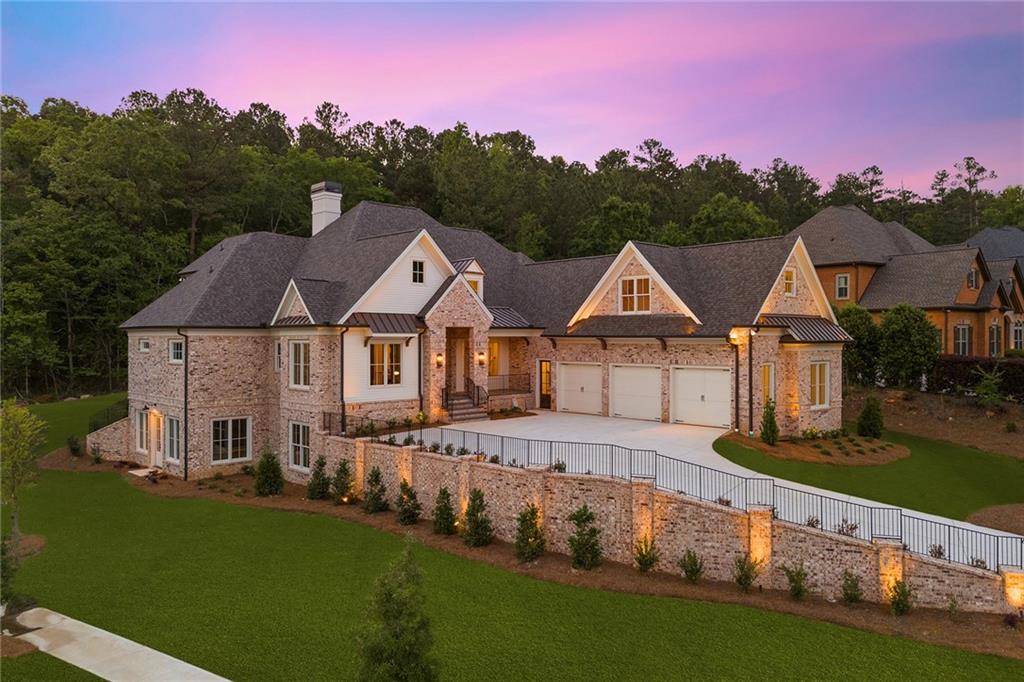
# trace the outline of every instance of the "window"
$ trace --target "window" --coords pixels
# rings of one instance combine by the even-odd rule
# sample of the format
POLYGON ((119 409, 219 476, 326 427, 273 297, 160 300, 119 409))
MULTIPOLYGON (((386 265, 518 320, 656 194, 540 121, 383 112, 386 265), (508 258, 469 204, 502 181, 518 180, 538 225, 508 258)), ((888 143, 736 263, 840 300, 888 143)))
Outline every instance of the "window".
POLYGON ((310 467, 310 429, 309 425, 292 422, 290 424, 290 442, 289 449, 291 466, 298 468, 307 469, 310 467))
POLYGON ((251 424, 249 418, 231 418, 212 420, 212 459, 213 463, 243 460, 251 458, 250 447, 250 429, 251 424))
POLYGON ((481 295, 480 286, 480 281, 476 279, 471 279, 467 278, 467 282, 472 290, 479 295, 481 295))
POLYGON ((650 279, 646 277, 628 277, 620 279, 620 312, 624 313, 641 312, 650 312, 650 279))
POLYGON ((182 364, 184 360, 184 341, 179 339, 169 339, 168 354, 169 362, 172 364, 182 364))
POLYGON ((989 354, 991 357, 995 357, 999 356, 1001 349, 1001 327, 997 321, 989 326, 989 354))
POLYGON ((291 361, 291 369, 290 386, 300 388, 310 386, 310 350, 308 341, 290 341, 291 361))
POLYGON ((425 281, 425 265, 424 261, 418 260, 412 260, 412 282, 416 284, 423 284, 425 281))
POLYGON ((401 383, 401 363, 402 345, 398 343, 370 343, 370 386, 396 385, 401 383))
POLYGON ((796 281, 795 270, 791 268, 788 268, 783 271, 783 278, 784 292, 786 296, 796 296, 796 281))
POLYGON ((174 417, 167 417, 165 421, 165 435, 166 439, 165 450, 165 457, 169 460, 178 461, 180 457, 181 433, 181 423, 179 419, 174 417))
POLYGON ((283 343, 281 341, 277 341, 275 345, 275 370, 280 371, 284 369, 283 347, 283 343))
POLYGON ((762 387, 764 394, 764 399, 775 401, 776 397, 775 384, 775 367, 774 363, 767 363, 762 366, 762 387))
POLYGON ((810 366, 810 391, 811 407, 818 408, 828 407, 829 403, 828 386, 829 362, 813 362, 810 366))
POLYGON ((146 353, 150 352, 150 340, 147 338, 143 338, 138 340, 138 348, 139 352, 146 353))
POLYGON ((837 274, 835 280, 835 297, 840 300, 849 298, 849 274, 837 274))
POLYGON ((962 356, 970 355, 970 344, 971 326, 963 324, 954 326, 954 354, 962 356))
POLYGON ((500 343, 496 340, 490 340, 488 344, 488 376, 496 376, 500 374, 500 343))
POLYGON ((148 426, 148 411, 137 411, 136 446, 138 451, 145 452, 148 450, 149 431, 148 426))
POLYGON ((1018 322, 1014 324, 1013 333, 1013 349, 1024 350, 1024 322, 1018 322))
POLYGON ((978 289, 978 270, 972 267, 968 274, 968 288, 973 289, 978 289))

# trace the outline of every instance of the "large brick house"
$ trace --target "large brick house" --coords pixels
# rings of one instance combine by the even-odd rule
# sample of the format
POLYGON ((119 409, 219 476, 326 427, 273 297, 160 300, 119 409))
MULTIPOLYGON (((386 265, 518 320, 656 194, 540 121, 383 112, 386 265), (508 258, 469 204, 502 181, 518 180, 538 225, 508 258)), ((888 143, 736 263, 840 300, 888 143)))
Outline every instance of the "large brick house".
POLYGON ((995 244, 1007 244, 1014 235, 1005 228, 997 234, 978 233, 978 242, 938 248, 897 222, 882 223, 854 206, 826 208, 796 228, 791 234, 800 236, 806 245, 826 295, 834 305, 857 303, 877 316, 902 302, 923 309, 932 323, 940 330, 942 353, 975 356, 1000 356, 1009 348, 1024 349, 1024 279, 1022 259, 1015 259, 1003 253, 1009 246, 997 252, 995 244), (979 242, 992 243, 992 248, 981 246, 979 242))
POLYGON ((226 239, 182 270, 180 283, 123 324, 129 338, 128 449, 139 463, 161 466, 174 475, 206 476, 251 461, 265 445, 280 453, 283 465, 306 471, 326 433, 338 434, 365 419, 402 419, 424 412, 431 420, 460 420, 502 407, 563 411, 757 431, 766 397, 775 398, 782 433, 841 426, 841 349, 848 336, 838 327, 802 240, 797 235, 684 248, 630 242, 616 255, 538 262, 508 250, 480 231, 447 227, 415 208, 363 201, 342 215, 340 186, 321 182, 312 188, 312 237, 250 233, 226 239))

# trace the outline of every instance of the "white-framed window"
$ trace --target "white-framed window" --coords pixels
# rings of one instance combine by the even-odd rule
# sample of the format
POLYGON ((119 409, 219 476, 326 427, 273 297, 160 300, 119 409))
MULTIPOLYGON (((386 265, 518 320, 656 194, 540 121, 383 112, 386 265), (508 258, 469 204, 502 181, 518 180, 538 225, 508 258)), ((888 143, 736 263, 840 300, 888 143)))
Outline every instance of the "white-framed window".
POLYGON ((412 260, 412 282, 415 284, 423 284, 425 281, 425 262, 421 260, 412 260))
POLYGON ((275 342, 275 356, 274 365, 275 371, 279 372, 283 370, 285 365, 284 356, 284 344, 281 340, 275 342))
POLYGON ((176 461, 180 460, 181 436, 181 423, 179 419, 175 417, 166 417, 164 426, 165 434, 165 447, 164 451, 166 459, 176 461))
POLYGON ((970 325, 959 324, 954 327, 954 347, 953 351, 955 355, 965 356, 970 355, 970 343, 971 329, 970 325))
POLYGON ((402 343, 372 343, 369 345, 370 351, 370 386, 401 385, 401 373, 402 343))
POLYGON ((650 278, 645 276, 636 276, 620 278, 620 295, 619 300, 621 313, 643 313, 650 312, 651 296, 650 278))
POLYGON ((290 434, 289 441, 290 465, 295 468, 306 469, 310 469, 310 429, 309 425, 291 421, 289 430, 290 434))
POLYGON ((978 288, 978 272, 977 268, 971 268, 968 273, 968 288, 973 290, 978 288))
POLYGON ((764 395, 764 400, 776 401, 776 388, 775 363, 766 363, 762 365, 761 371, 762 387, 764 395))
POLYGON ((787 296, 795 296, 797 292, 796 275, 795 269, 791 268, 786 268, 783 272, 783 282, 784 294, 787 296))
POLYGON ((149 429, 148 412, 140 410, 137 414, 136 422, 136 445, 137 451, 142 452, 148 451, 149 435, 149 429))
POLYGON ((990 357, 998 357, 1001 351, 1001 325, 997 322, 993 322, 989 328, 989 353, 990 357))
POLYGON ((849 281, 850 277, 849 274, 844 273, 842 274, 837 274, 835 278, 835 298, 841 300, 849 299, 849 281))
POLYGON ((482 294, 483 286, 482 279, 478 276, 467 276, 467 282, 472 290, 479 296, 482 298, 482 294))
POLYGON ((1013 339, 1013 348, 1019 350, 1024 350, 1024 322, 1018 322, 1014 324, 1012 337, 1013 339))
POLYGON ((310 345, 308 341, 291 341, 290 346, 291 368, 289 385, 293 388, 305 388, 310 386, 310 345))
POLYGON ((146 353, 150 352, 150 339, 146 338, 140 338, 138 341, 138 348, 139 352, 146 353))
POLYGON ((814 362, 810 364, 810 402, 812 408, 821 408, 828 407, 829 403, 829 393, 828 389, 829 381, 829 362, 814 362))
POLYGON ((168 362, 171 364, 183 364, 184 360, 184 341, 180 339, 170 339, 168 343, 168 362))
POLYGON ((214 419, 211 425, 211 437, 212 441, 211 456, 213 463, 219 463, 251 459, 251 419, 247 417, 236 418, 214 419))

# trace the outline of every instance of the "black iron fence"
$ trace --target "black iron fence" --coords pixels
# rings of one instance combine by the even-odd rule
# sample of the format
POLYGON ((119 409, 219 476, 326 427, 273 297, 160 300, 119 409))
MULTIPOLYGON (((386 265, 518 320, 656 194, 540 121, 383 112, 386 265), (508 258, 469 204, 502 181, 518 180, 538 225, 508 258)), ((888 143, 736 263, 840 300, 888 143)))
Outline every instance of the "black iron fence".
POLYGON ((91 433, 122 419, 128 417, 128 403, 127 398, 114 403, 103 409, 93 414, 89 419, 89 423, 88 432, 91 433))

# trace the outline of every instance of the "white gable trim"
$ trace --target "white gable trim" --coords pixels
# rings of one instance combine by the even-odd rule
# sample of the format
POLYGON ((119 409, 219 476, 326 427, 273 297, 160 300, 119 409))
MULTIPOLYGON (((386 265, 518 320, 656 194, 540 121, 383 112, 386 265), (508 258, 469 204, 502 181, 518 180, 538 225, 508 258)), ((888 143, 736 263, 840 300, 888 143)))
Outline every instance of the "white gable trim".
POLYGON ((752 323, 756 325, 764 311, 775 288, 780 282, 784 272, 787 268, 789 261, 793 259, 812 293, 818 305, 819 311, 823 316, 838 324, 831 305, 818 276, 802 238, 798 237, 795 243, 761 305, 752 323))
POLYGON ((667 295, 674 304, 697 324, 702 324, 698 317, 673 290, 630 240, 623 248, 594 288, 567 324, 571 326, 577 322, 588 317, 612 284, 616 281, 631 257, 635 258, 648 273, 651 278, 667 295))
POLYGON ((483 269, 478 260, 474 258, 472 258, 467 266, 463 271, 464 274, 477 274, 482 275, 486 274, 483 269))
POLYGON ((358 310, 371 294, 382 282, 386 280, 404 258, 420 243, 426 243, 434 252, 447 270, 446 277, 456 274, 455 268, 426 230, 421 230, 420 232, 395 259, 392 263, 380 276, 341 317, 336 323, 341 323, 358 310))
POLYGON ((423 315, 424 319, 428 318, 449 293, 453 288, 461 283, 475 300, 488 317, 489 323, 493 323, 494 316, 484 303, 478 294, 473 290, 468 281, 463 274, 459 273, 437 299, 434 303, 423 315))
POLYGON ((272 327, 286 310, 291 307, 291 303, 297 298, 310 322, 315 322, 296 285, 293 278, 291 279, 270 323, 272 327))

